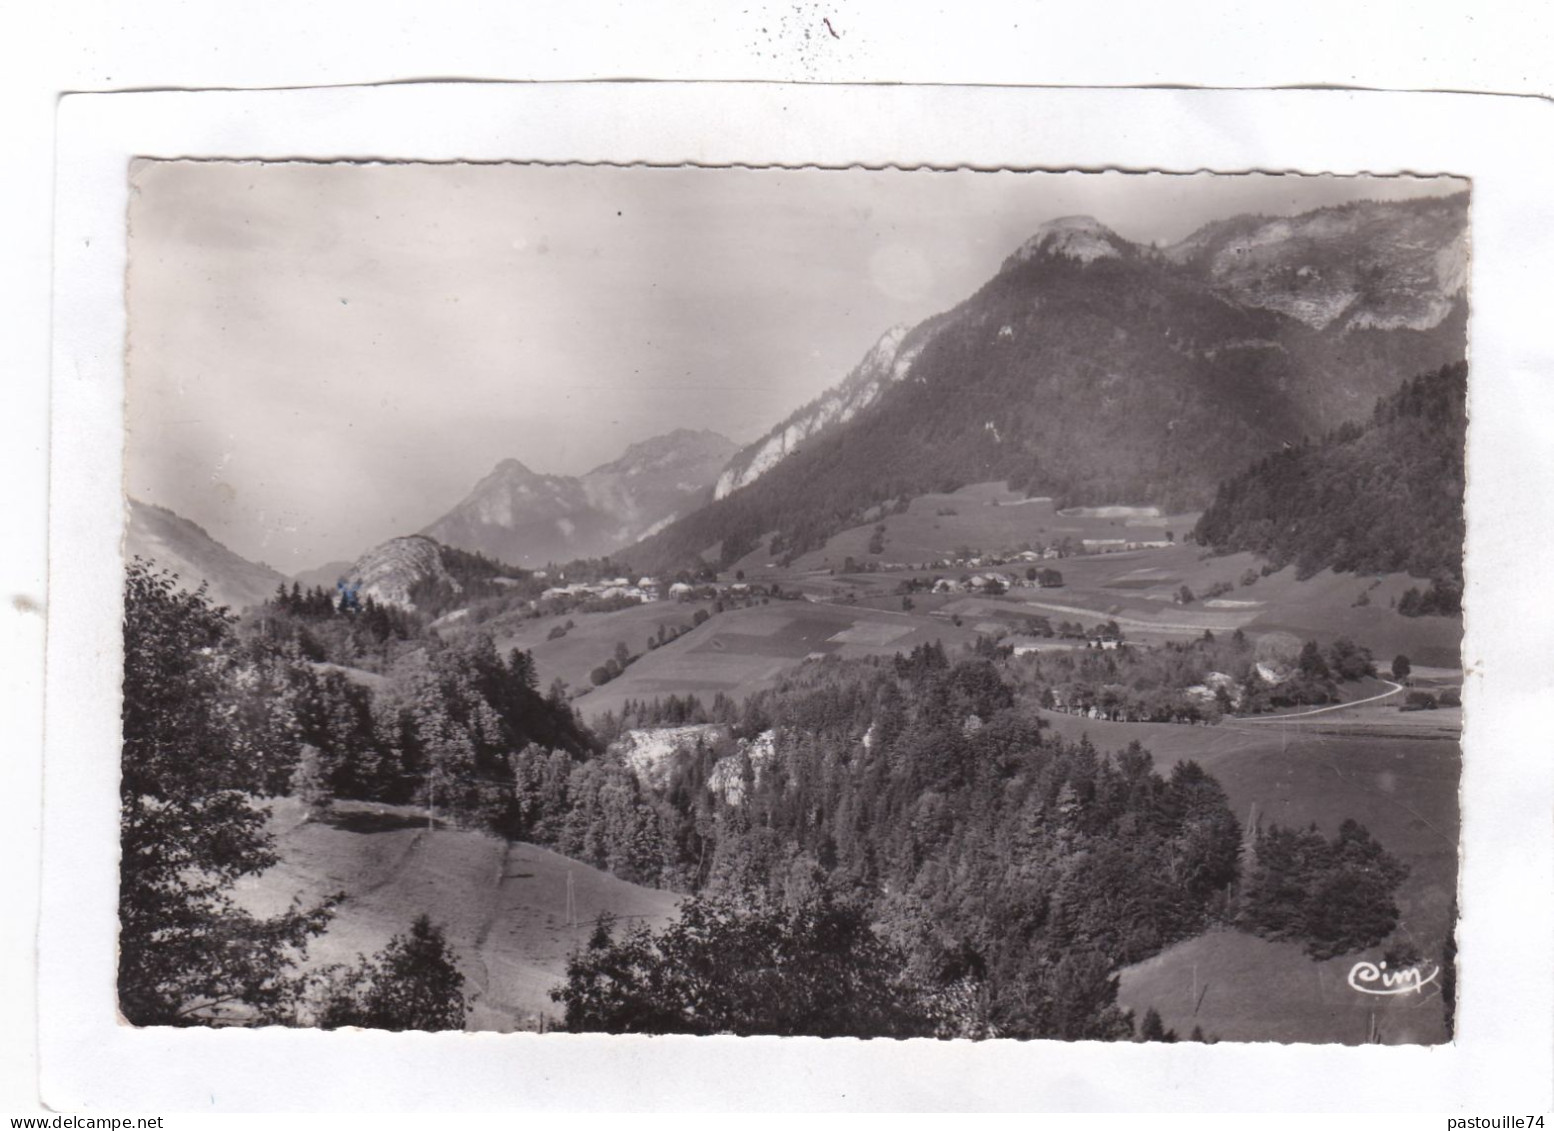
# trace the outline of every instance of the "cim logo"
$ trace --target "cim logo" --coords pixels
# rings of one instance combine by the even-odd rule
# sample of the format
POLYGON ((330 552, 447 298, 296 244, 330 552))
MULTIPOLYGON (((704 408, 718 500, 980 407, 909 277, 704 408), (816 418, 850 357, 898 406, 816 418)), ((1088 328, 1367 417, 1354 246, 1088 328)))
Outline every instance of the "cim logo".
POLYGON ((1427 976, 1423 972, 1424 963, 1389 971, 1385 960, 1377 964, 1362 960, 1352 967, 1346 979, 1350 987, 1364 994, 1383 996, 1410 993, 1421 993, 1425 985, 1432 983, 1439 973, 1439 967, 1432 967, 1427 976))

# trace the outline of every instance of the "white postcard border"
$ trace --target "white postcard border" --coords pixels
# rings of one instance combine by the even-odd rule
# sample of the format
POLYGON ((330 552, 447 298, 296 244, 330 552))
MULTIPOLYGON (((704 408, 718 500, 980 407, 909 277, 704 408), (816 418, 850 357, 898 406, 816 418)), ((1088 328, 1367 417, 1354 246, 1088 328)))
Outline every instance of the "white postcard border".
POLYGON ((1549 103, 1531 98, 1331 91, 1098 90, 688 83, 473 84, 455 83, 254 92, 170 92, 72 96, 61 101, 56 204, 50 572, 40 999, 43 1098, 58 1110, 297 1111, 560 1109, 1293 1110, 1547 1110, 1554 1039, 1554 851, 1548 656, 1554 614, 1537 601, 1539 551, 1549 547, 1554 351, 1544 312, 1554 248, 1549 103), (1453 174, 1473 178, 1468 568, 1458 1042, 1437 1048, 968 1042, 144 1030, 117 1024, 112 1010, 116 917, 118 713, 126 167, 132 156, 909 166, 1453 174))

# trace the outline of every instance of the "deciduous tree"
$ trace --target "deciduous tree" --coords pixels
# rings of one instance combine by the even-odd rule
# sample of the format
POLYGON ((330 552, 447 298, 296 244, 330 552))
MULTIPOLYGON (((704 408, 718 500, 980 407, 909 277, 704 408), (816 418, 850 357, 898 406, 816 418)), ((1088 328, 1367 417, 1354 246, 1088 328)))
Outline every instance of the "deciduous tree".
POLYGON ((234 641, 227 611, 212 606, 203 591, 180 591, 176 577, 137 559, 129 567, 125 589, 119 965, 119 1011, 134 1025, 173 1025, 274 1020, 287 1009, 298 987, 292 966, 330 917, 329 903, 261 919, 238 907, 230 893, 238 879, 261 872, 278 861, 257 798, 281 790, 296 763, 297 745, 277 711, 286 705, 261 655, 243 655, 234 641))

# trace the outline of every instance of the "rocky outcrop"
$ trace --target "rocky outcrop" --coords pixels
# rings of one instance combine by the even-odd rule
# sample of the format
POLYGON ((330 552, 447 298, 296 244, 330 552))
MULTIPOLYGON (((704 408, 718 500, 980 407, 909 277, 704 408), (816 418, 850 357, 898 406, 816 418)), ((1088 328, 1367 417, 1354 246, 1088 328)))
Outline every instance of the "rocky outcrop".
POLYGON ((461 591, 460 583, 445 569, 438 544, 427 537, 409 536, 392 539, 370 550, 355 562, 345 574, 344 583, 355 588, 360 599, 370 597, 375 601, 408 609, 415 608, 411 591, 415 586, 428 581, 441 584, 455 592, 461 591))
POLYGON ((903 379, 933 333, 923 326, 917 332, 898 326, 887 331, 858 365, 841 383, 793 414, 758 441, 739 452, 718 477, 713 496, 718 500, 757 480, 822 433, 855 417, 860 411, 876 401, 888 386, 903 379))
POLYGON ((1057 257, 1088 263, 1101 259, 1114 259, 1133 252, 1135 248, 1111 229, 1090 216, 1069 216, 1041 224, 1034 235, 1016 251, 1006 265, 1028 261, 1041 256, 1057 257))
POLYGON ((1164 252, 1168 259, 1198 272, 1217 293, 1243 306, 1277 311, 1316 329, 1365 330, 1430 329, 1446 319, 1468 284, 1468 197, 1461 195, 1400 202, 1363 202, 1286 217, 1241 217, 1209 225, 1164 252))

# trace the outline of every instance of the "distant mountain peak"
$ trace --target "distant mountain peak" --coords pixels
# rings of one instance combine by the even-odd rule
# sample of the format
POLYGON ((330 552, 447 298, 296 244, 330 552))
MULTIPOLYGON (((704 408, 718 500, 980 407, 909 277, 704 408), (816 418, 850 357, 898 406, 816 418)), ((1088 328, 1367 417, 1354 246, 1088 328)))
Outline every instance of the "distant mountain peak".
POLYGON ((518 459, 510 457, 500 460, 494 469, 494 474, 510 477, 538 477, 536 473, 518 459))
POLYGON ((675 464, 693 463, 709 458, 725 460, 738 449, 733 441, 711 430, 701 429, 676 428, 672 431, 630 444, 617 459, 601 466, 588 473, 590 477, 617 471, 666 467, 675 464))
POLYGON ((1092 216, 1064 216, 1043 224, 974 295, 905 333, 887 333, 848 377, 736 455, 718 480, 713 504, 686 515, 630 552, 633 565, 655 571, 680 569, 715 549, 725 566, 757 550, 790 560, 839 531, 918 496, 979 482, 997 482, 1082 504, 1154 505, 1179 511, 1206 505, 1218 484, 1281 444, 1355 420, 1407 376, 1462 359, 1466 340, 1467 200, 1461 197, 1327 207, 1296 217, 1237 216, 1217 221, 1177 247, 1150 249, 1128 241, 1092 216))
POLYGON ((1040 225, 1035 234, 1020 247, 1011 258, 1011 263, 1023 263, 1039 256, 1061 257, 1087 263, 1104 258, 1120 258, 1132 245, 1103 223, 1089 215, 1074 215, 1053 219, 1040 225))
POLYGON ((737 448, 733 442, 711 430, 678 429, 631 444, 619 457, 580 476, 537 473, 515 458, 504 459, 452 510, 422 531, 446 546, 475 551, 531 567, 611 553, 703 502, 717 476, 737 448))

